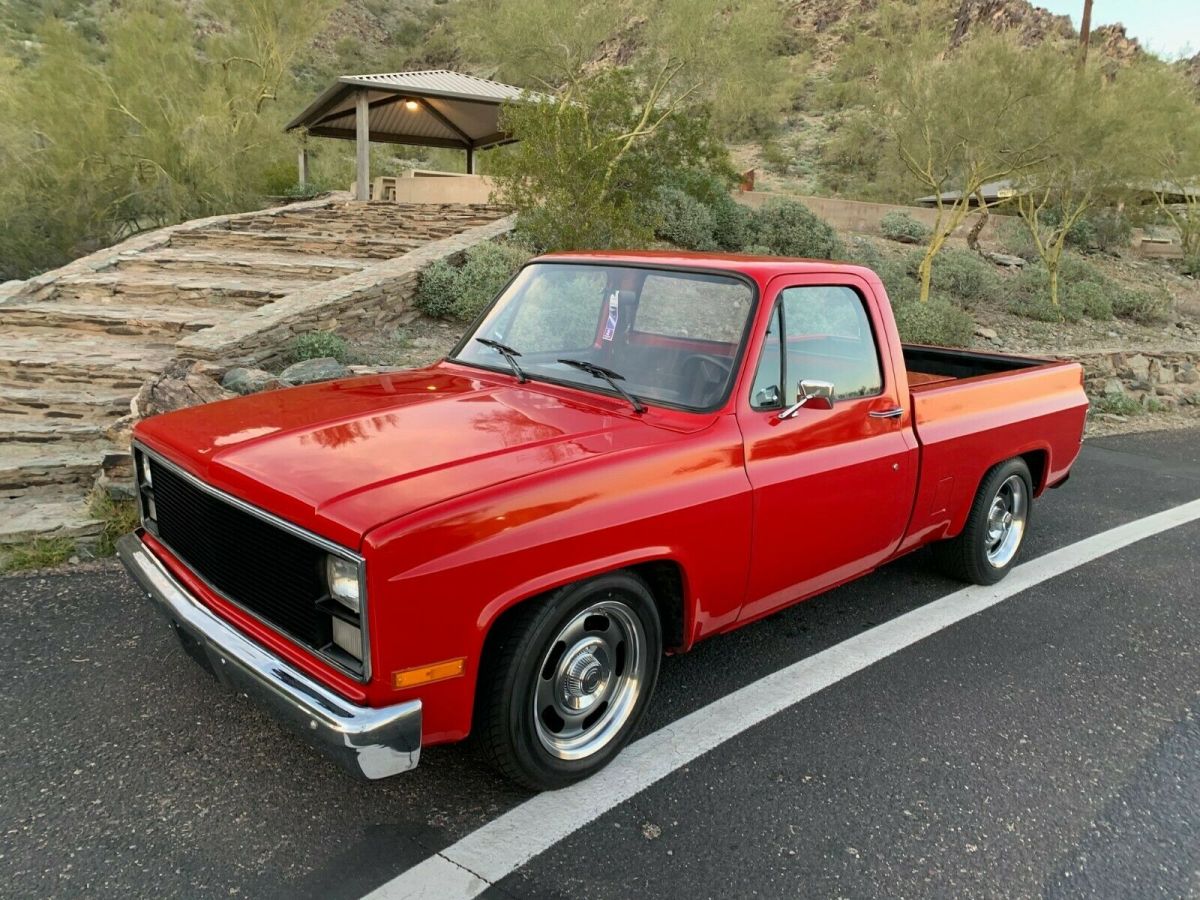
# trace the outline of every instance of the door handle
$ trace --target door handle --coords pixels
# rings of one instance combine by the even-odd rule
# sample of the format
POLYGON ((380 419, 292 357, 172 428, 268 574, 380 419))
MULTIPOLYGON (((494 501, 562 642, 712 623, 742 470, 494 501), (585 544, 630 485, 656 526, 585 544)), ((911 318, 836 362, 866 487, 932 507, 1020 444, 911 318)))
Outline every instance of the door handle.
POLYGON ((902 407, 898 407, 890 410, 878 411, 869 411, 868 415, 873 418, 882 419, 898 418, 902 416, 904 411, 902 407))

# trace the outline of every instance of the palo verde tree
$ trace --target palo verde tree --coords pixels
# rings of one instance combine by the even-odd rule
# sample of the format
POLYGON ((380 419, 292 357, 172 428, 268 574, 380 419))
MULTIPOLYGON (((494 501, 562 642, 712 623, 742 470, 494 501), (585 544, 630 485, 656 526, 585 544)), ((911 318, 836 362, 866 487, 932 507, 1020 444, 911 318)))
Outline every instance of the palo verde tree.
POLYGON ((530 87, 536 94, 505 110, 505 126, 520 142, 492 163, 499 198, 516 206, 536 242, 547 247, 613 246, 648 241, 655 224, 646 218, 648 203, 681 167, 729 174, 725 153, 718 139, 779 108, 787 81, 773 42, 782 25, 780 6, 772 0, 653 0, 649 3, 624 0, 484 0, 459 6, 452 22, 464 56, 495 67, 498 76, 530 87))
POLYGON ((281 131, 286 108, 275 101, 288 84, 290 62, 320 27, 334 0, 214 0, 207 10, 219 27, 202 34, 180 5, 132 0, 112 8, 98 23, 103 41, 87 41, 76 31, 52 19, 43 24, 33 62, 0 67, 0 255, 0 278, 23 277, 139 231, 200 215, 251 208, 260 203, 270 169, 292 159, 292 143, 281 131))
POLYGON ((1054 69, 1049 51, 1024 50, 1008 37, 984 31, 951 52, 937 52, 945 37, 932 31, 914 35, 897 35, 890 43, 889 57, 879 70, 876 109, 886 122, 891 144, 916 188, 934 195, 937 216, 919 268, 920 300, 928 300, 933 262, 949 237, 962 225, 982 187, 990 182, 1011 179, 1046 159, 1046 135, 1026 126, 1047 91, 1047 81, 1054 69))
POLYGON ((1200 258, 1200 108, 1191 85, 1178 69, 1150 60, 1121 75, 1126 80, 1131 101, 1127 112, 1138 136, 1134 149, 1139 155, 1143 181, 1153 189, 1160 214, 1178 229, 1186 256, 1200 258))
POLYGON ((1038 105, 1027 111, 1029 132, 1042 136, 1040 160, 1017 178, 1014 204, 1047 271, 1051 302, 1058 304, 1058 271, 1067 238, 1072 228, 1099 202, 1122 195, 1136 176, 1138 167, 1137 137, 1132 128, 1129 112, 1133 98, 1127 78, 1110 83, 1095 66, 1079 67, 1064 57, 1050 61, 1051 80, 1038 105))

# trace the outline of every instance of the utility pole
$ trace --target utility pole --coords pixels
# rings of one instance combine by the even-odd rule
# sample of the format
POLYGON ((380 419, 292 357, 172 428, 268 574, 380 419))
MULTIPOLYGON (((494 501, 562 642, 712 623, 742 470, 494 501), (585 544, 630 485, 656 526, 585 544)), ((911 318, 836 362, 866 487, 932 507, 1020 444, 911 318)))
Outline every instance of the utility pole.
POLYGON ((1084 0, 1084 7, 1080 30, 1080 49, 1079 64, 1080 68, 1086 66, 1090 37, 1093 0, 1084 0))

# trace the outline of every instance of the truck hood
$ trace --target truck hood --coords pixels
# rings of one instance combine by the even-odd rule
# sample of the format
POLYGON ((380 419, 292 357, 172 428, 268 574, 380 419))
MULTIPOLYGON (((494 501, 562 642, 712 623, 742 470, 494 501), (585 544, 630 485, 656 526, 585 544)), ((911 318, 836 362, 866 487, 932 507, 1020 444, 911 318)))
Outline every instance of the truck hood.
POLYGON ((588 458, 672 439, 673 432, 703 428, 715 418, 651 410, 641 417, 634 417, 622 401, 539 383, 517 384, 512 380, 444 363, 428 368, 267 392, 173 412, 142 421, 134 438, 209 484, 347 547, 357 547, 370 529, 427 506, 512 479, 588 458))

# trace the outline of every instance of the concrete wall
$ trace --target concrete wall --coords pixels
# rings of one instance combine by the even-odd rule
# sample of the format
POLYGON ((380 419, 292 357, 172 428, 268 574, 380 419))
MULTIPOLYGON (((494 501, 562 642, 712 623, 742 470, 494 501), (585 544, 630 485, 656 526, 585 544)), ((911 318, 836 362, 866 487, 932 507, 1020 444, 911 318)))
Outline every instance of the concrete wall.
MULTIPOLYGON (((756 191, 735 192, 734 199, 749 206, 759 207, 774 199, 799 201, 815 214, 826 221, 837 230, 876 235, 881 234, 880 223, 884 216, 893 211, 903 212, 929 227, 934 225, 937 211, 933 209, 828 198, 756 191)), ((1018 220, 1011 216, 1002 216, 992 213, 980 237, 985 240, 996 240, 999 228, 1005 223, 1018 220)), ((978 218, 978 213, 970 213, 955 234, 964 238, 978 218)))

